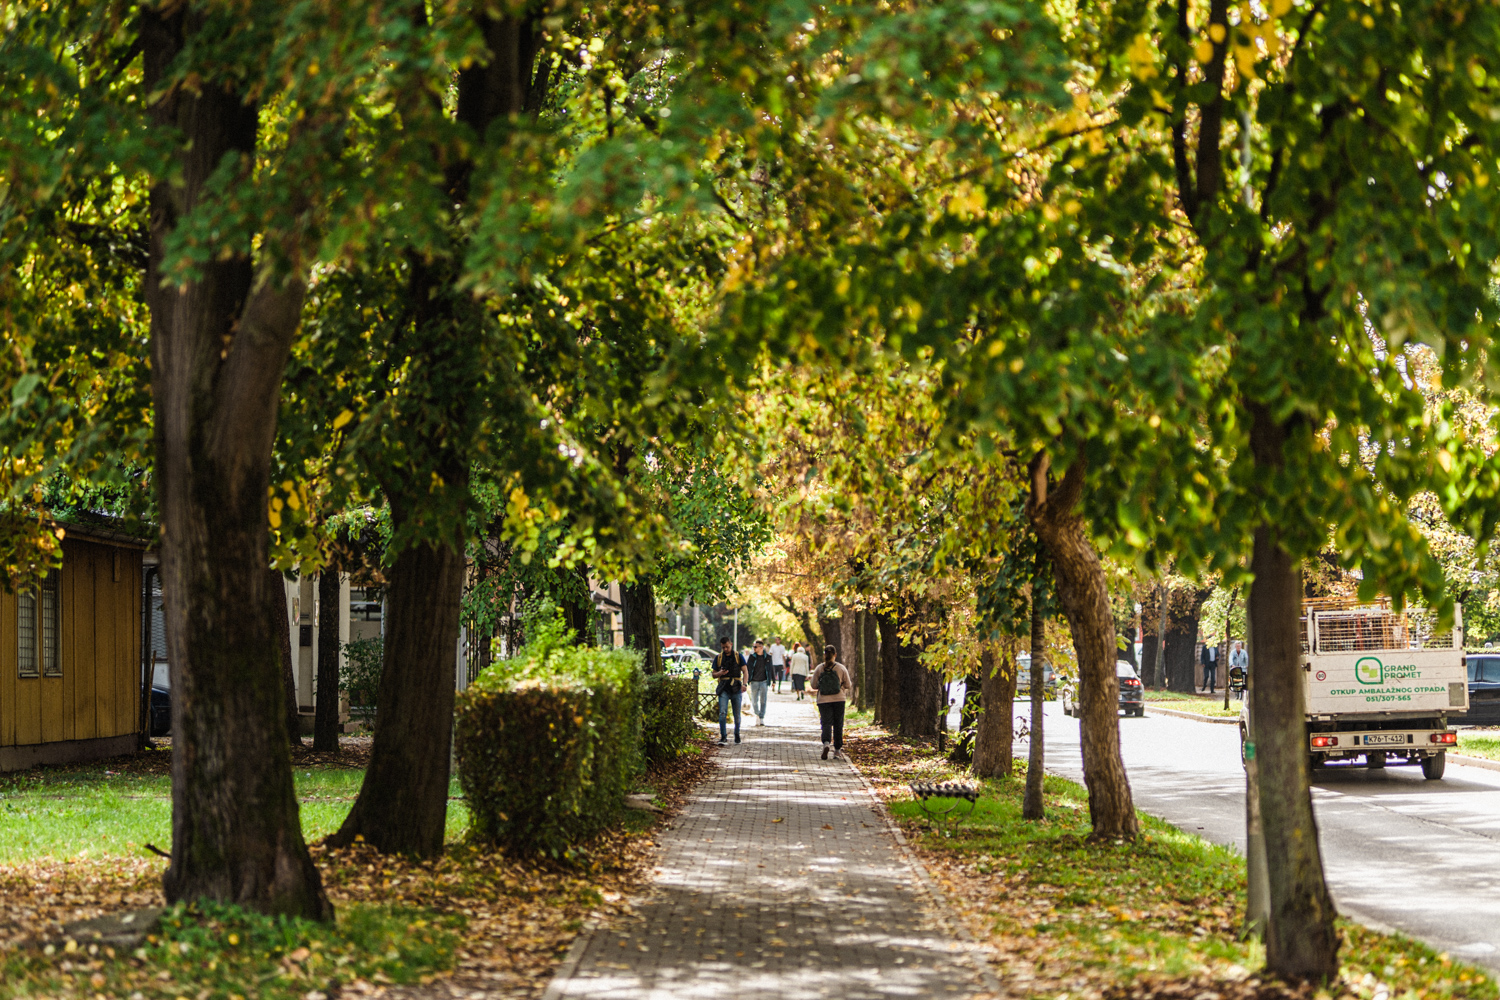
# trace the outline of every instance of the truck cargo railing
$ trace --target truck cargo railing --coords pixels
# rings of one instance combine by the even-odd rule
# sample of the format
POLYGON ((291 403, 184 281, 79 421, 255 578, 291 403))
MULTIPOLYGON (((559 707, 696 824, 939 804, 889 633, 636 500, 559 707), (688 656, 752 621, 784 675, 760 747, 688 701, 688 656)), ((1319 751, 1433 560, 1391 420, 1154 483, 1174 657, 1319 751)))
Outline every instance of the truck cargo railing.
POLYGON ((1406 650, 1445 650, 1460 648, 1460 632, 1456 613, 1454 623, 1446 628, 1439 628, 1437 614, 1430 609, 1413 608, 1397 613, 1385 605, 1313 611, 1311 629, 1303 618, 1302 649, 1307 653, 1309 637, 1317 654, 1328 654, 1406 650))

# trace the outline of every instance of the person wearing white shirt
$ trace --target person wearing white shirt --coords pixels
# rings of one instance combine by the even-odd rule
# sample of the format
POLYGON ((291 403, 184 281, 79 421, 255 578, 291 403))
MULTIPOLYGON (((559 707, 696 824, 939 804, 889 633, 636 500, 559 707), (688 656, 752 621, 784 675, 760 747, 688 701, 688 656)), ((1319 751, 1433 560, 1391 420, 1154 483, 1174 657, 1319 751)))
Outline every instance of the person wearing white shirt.
POLYGON ((771 657, 775 683, 774 689, 776 693, 780 693, 782 680, 786 673, 786 664, 788 652, 780 641, 779 636, 773 636, 768 652, 771 657))
POLYGON ((804 700, 807 678, 809 673, 810 659, 801 642, 796 642, 790 657, 790 667, 792 691, 796 693, 798 702, 804 700))

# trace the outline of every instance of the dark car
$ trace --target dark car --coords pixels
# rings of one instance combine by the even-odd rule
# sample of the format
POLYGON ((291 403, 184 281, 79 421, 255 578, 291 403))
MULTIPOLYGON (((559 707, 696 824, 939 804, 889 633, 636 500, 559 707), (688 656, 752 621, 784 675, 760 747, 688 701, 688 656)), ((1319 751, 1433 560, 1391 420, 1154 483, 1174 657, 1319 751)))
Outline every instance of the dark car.
POLYGON ((170 693, 167 689, 159 687, 153 685, 150 695, 150 736, 155 737, 171 736, 171 698, 170 693))
MULTIPOLYGON (((1118 690, 1118 707, 1127 716, 1144 716, 1143 686, 1133 666, 1126 661, 1117 660, 1116 667, 1118 690)), ((1076 682, 1070 682, 1062 688, 1060 697, 1064 714, 1077 717, 1080 713, 1080 693, 1076 682)))
POLYGON ((1133 666, 1124 660, 1117 660, 1116 669, 1119 692, 1119 706, 1127 715, 1144 716, 1143 685, 1133 666))
POLYGON ((1468 711, 1461 715, 1450 716, 1450 722, 1472 725, 1500 725, 1500 654, 1473 653, 1467 655, 1467 678, 1470 707, 1468 711))

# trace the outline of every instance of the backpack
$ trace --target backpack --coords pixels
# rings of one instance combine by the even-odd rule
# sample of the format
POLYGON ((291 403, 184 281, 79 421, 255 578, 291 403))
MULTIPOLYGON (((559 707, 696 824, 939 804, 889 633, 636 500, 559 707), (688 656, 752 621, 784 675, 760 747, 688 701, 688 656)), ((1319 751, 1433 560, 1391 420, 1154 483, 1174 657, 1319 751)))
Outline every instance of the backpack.
POLYGON ((836 668, 832 665, 825 663, 818 679, 818 694, 824 696, 830 696, 839 694, 841 690, 841 682, 836 668))

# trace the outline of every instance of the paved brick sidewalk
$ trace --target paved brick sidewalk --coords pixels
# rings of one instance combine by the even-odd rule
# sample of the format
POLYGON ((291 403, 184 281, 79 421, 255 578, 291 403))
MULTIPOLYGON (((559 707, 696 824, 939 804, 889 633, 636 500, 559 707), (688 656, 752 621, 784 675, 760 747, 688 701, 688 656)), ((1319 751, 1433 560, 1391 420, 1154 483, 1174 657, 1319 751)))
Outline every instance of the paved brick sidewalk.
POLYGON ((745 743, 721 750, 719 769, 660 838, 662 851, 653 887, 631 915, 583 937, 549 988, 546 1000, 665 1000, 681 998, 808 1000, 812 998, 966 998, 984 990, 972 957, 935 919, 929 902, 857 774, 847 763, 820 760, 815 707, 773 694, 768 726, 744 729, 745 743))

